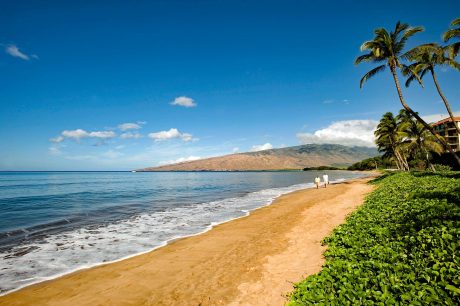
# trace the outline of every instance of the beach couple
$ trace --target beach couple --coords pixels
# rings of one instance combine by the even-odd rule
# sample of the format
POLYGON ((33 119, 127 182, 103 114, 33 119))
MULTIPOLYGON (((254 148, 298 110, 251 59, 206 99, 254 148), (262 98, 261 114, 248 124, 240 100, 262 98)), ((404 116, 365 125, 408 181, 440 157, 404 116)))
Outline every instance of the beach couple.
MULTIPOLYGON (((329 183, 329 178, 327 174, 323 174, 324 188, 326 188, 329 183)), ((315 184, 317 188, 318 189, 320 185, 321 181, 320 177, 318 176, 317 175, 314 181, 315 184)))

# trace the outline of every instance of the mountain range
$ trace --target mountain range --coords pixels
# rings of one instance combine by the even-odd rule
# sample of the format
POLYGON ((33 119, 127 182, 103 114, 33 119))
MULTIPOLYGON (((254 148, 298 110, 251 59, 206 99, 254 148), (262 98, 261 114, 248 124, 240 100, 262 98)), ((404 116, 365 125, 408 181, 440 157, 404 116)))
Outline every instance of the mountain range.
POLYGON ((351 147, 334 144, 307 144, 297 146, 265 150, 261 151, 240 153, 202 159, 141 169, 136 171, 235 171, 258 170, 275 170, 302 169, 306 167, 331 166, 342 167, 347 166, 367 158, 373 157, 378 155, 378 151, 374 148, 362 147, 351 147))

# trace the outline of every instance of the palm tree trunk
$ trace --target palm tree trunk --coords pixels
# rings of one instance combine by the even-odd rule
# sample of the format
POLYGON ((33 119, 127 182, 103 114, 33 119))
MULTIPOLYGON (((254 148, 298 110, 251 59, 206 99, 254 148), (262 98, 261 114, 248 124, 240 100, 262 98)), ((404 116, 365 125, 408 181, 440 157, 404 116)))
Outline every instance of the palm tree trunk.
POLYGON ((409 170, 408 169, 408 167, 404 161, 404 159, 400 152, 397 150, 395 150, 395 156, 397 157, 398 163, 398 168, 403 171, 409 170))
POLYGON ((395 154, 396 158, 396 163, 398 170, 404 170, 401 165, 401 163, 398 156, 396 155, 395 154))
POLYGON ((398 169, 398 170, 402 170, 400 157, 399 156, 397 150, 395 146, 391 140, 390 138, 391 149, 392 148, 393 155, 396 161, 396 165, 398 169))
POLYGON ((404 156, 403 161, 404 159, 404 164, 408 172, 410 169, 406 156, 405 158, 404 156))
POLYGON ((430 131, 433 136, 435 136, 440 143, 444 148, 446 150, 453 156, 460 166, 460 157, 455 153, 447 142, 439 135, 435 132, 432 126, 427 123, 415 112, 407 105, 403 97, 402 92, 396 72, 395 67, 396 67, 395 63, 390 65, 390 70, 393 76, 396 87, 400 101, 403 107, 419 122, 428 130, 430 131))
POLYGON ((460 138, 460 130, 455 120, 449 103, 444 95, 441 90, 439 85, 437 81, 437 77, 436 76, 433 68, 431 68, 430 71, 437 90, 444 103, 446 108, 453 123, 457 131, 457 134, 460 138))
POLYGON ((395 152, 394 156, 395 156, 396 165, 398 169, 399 170, 403 170, 401 166, 401 162, 397 153, 395 152))
POLYGON ((429 155, 426 149, 425 150, 425 155, 428 166, 430 167, 433 172, 436 172, 436 170, 433 164, 430 162, 429 155))
POLYGON ((408 172, 410 169, 407 159, 406 155, 402 154, 402 158, 404 165, 408 172))
POLYGON ((406 155, 401 151, 398 151, 400 156, 401 162, 401 163, 403 166, 404 170, 408 171, 410 170, 409 167, 407 160, 407 159, 406 155))

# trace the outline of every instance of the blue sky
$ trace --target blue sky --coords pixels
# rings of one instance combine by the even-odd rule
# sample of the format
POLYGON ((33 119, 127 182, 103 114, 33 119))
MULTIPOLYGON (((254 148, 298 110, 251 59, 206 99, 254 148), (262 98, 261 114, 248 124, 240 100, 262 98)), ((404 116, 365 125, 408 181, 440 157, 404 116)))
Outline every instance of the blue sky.
MULTIPOLYGON (((432 5, 432 1, 380 1, 172 1, 80 1, 68 4, 63 1, 1 1, 0 9, 0 170, 124 170, 183 160, 268 148, 319 142, 371 145, 372 127, 385 111, 398 112, 400 106, 390 74, 386 72, 370 80, 361 91, 358 80, 371 66, 353 64, 362 42, 371 38, 375 27, 393 28, 397 20, 425 27, 425 32, 415 36, 409 46, 437 40, 460 11, 460 1, 445 1, 443 7, 432 5)), ((403 90, 410 105, 424 116, 446 112, 429 78, 424 89, 416 86, 403 90)), ((460 72, 442 68, 439 72, 439 81, 454 110, 460 112, 460 72)))

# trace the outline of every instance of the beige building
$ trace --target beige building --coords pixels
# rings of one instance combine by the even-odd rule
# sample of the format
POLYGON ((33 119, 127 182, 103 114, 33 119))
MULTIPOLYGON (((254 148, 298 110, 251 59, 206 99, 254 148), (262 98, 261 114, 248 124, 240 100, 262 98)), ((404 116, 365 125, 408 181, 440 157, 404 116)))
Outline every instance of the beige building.
MULTIPOLYGON (((445 137, 445 138, 451 147, 454 151, 459 151, 460 149, 460 139, 453 122, 452 121, 450 117, 444 119, 432 124, 432 125, 437 133, 441 136, 445 137)), ((456 122, 459 127, 460 125, 460 117, 453 117, 456 122)))

